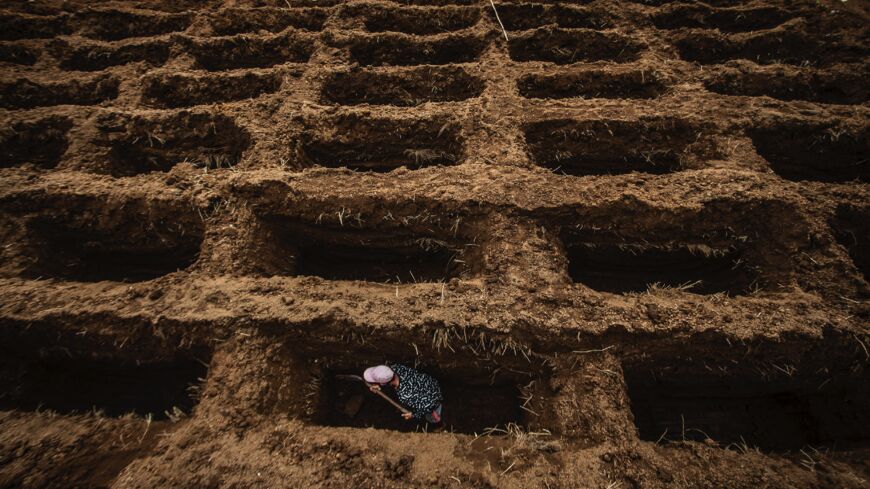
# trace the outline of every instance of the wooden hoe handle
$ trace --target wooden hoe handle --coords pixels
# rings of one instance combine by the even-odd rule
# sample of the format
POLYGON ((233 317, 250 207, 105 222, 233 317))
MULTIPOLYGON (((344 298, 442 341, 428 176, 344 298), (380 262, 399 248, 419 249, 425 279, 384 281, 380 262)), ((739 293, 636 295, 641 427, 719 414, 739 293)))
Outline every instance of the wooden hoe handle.
MULTIPOLYGON (((400 404, 388 396, 384 393, 378 390, 379 391, 373 391, 399 410, 402 414, 411 414, 411 412, 400 404)), ((356 375, 341 375, 336 377, 358 380, 362 382, 368 387, 370 384, 361 377, 356 375)))

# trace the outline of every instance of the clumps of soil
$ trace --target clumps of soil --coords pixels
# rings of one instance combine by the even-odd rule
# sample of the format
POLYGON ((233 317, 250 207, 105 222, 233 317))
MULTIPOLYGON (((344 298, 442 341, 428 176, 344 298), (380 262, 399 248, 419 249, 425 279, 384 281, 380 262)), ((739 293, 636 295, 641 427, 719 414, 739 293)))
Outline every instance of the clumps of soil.
POLYGON ((42 16, 12 13, 0 13, 0 40, 40 39, 51 38, 59 35, 68 34, 72 31, 67 23, 68 16, 59 15, 57 16, 42 16))
POLYGON ((78 32, 81 36, 107 41, 114 41, 136 37, 147 37, 182 31, 188 28, 194 18, 188 13, 173 14, 165 13, 143 13, 125 10, 113 9, 89 9, 75 14, 74 21, 78 28, 78 32))
POLYGON ((773 28, 783 23, 793 16, 790 12, 778 7, 729 8, 725 9, 713 8, 703 4, 688 5, 684 4, 674 4, 666 7, 652 16, 653 23, 660 29, 695 28, 717 29, 723 32, 743 32, 773 28))
POLYGON ((74 46, 65 41, 57 40, 52 42, 51 48, 60 62, 60 67, 65 70, 88 71, 98 71, 114 66, 137 62, 143 62, 157 66, 164 64, 168 60, 170 53, 170 45, 169 41, 148 39, 123 44, 81 43, 74 46))
POLYGON ((25 276, 89 282, 109 281, 124 282, 138 282, 151 280, 190 267, 196 261, 204 234, 202 225, 193 212, 177 212, 172 218, 143 214, 136 215, 136 219, 123 222, 118 221, 135 211, 121 210, 110 218, 103 219, 86 212, 69 216, 65 219, 54 216, 37 216, 27 222, 27 242, 31 251, 21 260, 25 276))
POLYGON ((839 66, 822 70, 813 68, 795 68, 781 65, 767 66, 759 66, 749 62, 732 61, 707 77, 704 83, 707 89, 720 94, 743 96, 767 96, 785 101, 800 100, 836 104, 861 104, 870 99, 870 93, 864 88, 865 82, 870 73, 861 66, 839 66))
POLYGON ((447 102, 464 100, 480 96, 485 85, 482 80, 469 74, 466 70, 458 67, 421 67, 408 70, 387 72, 372 70, 354 70, 346 72, 336 72, 330 75, 322 86, 321 98, 326 103, 336 103, 344 105, 374 104, 379 105, 414 106, 429 102, 447 102))
POLYGON ((637 171, 656 174, 661 174, 680 170, 687 161, 704 157, 707 151, 703 145, 695 144, 702 129, 695 124, 682 119, 666 117, 654 117, 635 120, 603 120, 581 121, 566 119, 546 120, 528 124, 524 128, 525 136, 533 162, 540 166, 577 176, 615 174, 637 171))
POLYGON ((420 35, 428 35, 461 30, 474 26, 480 19, 480 9, 471 7, 413 8, 401 9, 366 6, 365 10, 361 12, 364 16, 364 27, 370 32, 396 32, 420 35))
POLYGON ((301 151, 304 159, 316 165, 335 168, 339 167, 379 172, 388 172, 402 166, 413 169, 437 165, 451 165, 459 163, 463 153, 463 144, 459 134, 459 126, 450 120, 440 117, 431 117, 423 119, 391 119, 350 114, 321 121, 303 134, 301 151))
POLYGON ((528 74, 520 78, 517 83, 520 95, 529 98, 551 99, 575 98, 648 99, 657 98, 667 90, 669 84, 662 75, 656 72, 639 70, 633 69, 620 71, 595 69, 551 74, 528 74))
POLYGON ((387 33, 351 38, 348 43, 352 61, 367 66, 393 65, 404 66, 427 64, 436 65, 471 62, 479 57, 486 45, 484 40, 476 36, 456 34, 434 39, 426 38, 421 38, 399 33, 387 33))
POLYGON ((101 134, 93 144, 108 150, 107 167, 99 168, 115 176, 129 176, 156 171, 168 171, 177 164, 184 162, 211 169, 232 167, 238 163, 242 154, 251 144, 250 134, 227 116, 184 111, 167 115, 147 116, 129 116, 117 113, 102 114, 98 117, 97 127, 101 134))
POLYGON ((242 35, 210 39, 182 38, 188 52, 194 56, 199 67, 209 71, 218 71, 245 68, 264 68, 291 62, 307 62, 313 49, 313 41, 309 38, 300 36, 290 32, 282 35, 267 37, 257 37, 242 35))
POLYGON ((767 160, 774 172, 784 178, 797 181, 809 180, 827 182, 870 181, 870 126, 865 124, 859 127, 842 127, 832 122, 815 122, 800 120, 780 120, 771 123, 746 129, 758 153, 767 160))
POLYGON ((281 85, 282 79, 279 73, 246 73, 242 74, 211 74, 202 76, 182 74, 162 74, 149 77, 144 83, 143 98, 146 104, 157 107, 174 108, 233 101, 254 98, 264 94, 277 92, 281 85))
POLYGON ((547 4, 522 3, 498 5, 498 14, 506 30, 512 31, 533 29, 546 26, 554 26, 566 28, 608 29, 614 26, 614 16, 601 10, 562 4, 551 5, 547 4))
POLYGON ((456 236, 417 229, 411 226, 367 226, 349 221, 347 226, 330 226, 283 217, 273 216, 264 220, 268 242, 258 254, 260 273, 267 275, 310 276, 333 280, 354 280, 398 284, 407 283, 444 282, 455 277, 467 278, 472 275, 478 264, 456 236))
POLYGON ((59 105, 94 105, 117 97, 120 80, 116 77, 109 75, 101 75, 96 77, 80 79, 70 79, 58 82, 39 82, 24 78, 6 81, 0 81, 0 106, 12 109, 59 105))
POLYGON ((608 60, 621 63, 636 60, 644 49, 643 44, 621 34, 585 29, 542 28, 511 37, 508 44, 510 57, 516 61, 545 61, 562 65, 579 62, 608 60))
POLYGON ((0 130, 0 167, 9 167, 30 164, 46 169, 54 168, 60 161, 68 146, 67 133, 72 126, 72 122, 67 118, 59 116, 52 116, 30 121, 17 121, 0 130))
POLYGON ((298 8, 288 9, 285 4, 282 8, 274 8, 268 7, 252 9, 248 8, 232 8, 224 9, 209 15, 208 23, 214 35, 225 36, 263 31, 278 33, 289 27, 311 31, 321 31, 327 16, 327 11, 319 8, 298 8))

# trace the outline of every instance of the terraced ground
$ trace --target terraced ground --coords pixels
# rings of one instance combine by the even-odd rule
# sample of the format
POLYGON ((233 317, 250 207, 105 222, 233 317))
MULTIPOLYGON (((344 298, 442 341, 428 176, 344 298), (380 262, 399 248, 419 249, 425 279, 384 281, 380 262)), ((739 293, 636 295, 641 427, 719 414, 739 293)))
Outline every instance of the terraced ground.
POLYGON ((450 0, 373 1, 305 0, 164 0, 112 1, 6 0, 0 11, 0 487, 229 487, 866 488, 870 479, 870 226, 870 82, 867 2, 771 0, 531 2, 450 0), (336 376, 386 360, 407 362, 440 378, 445 394, 446 432, 404 421, 384 402, 336 376))

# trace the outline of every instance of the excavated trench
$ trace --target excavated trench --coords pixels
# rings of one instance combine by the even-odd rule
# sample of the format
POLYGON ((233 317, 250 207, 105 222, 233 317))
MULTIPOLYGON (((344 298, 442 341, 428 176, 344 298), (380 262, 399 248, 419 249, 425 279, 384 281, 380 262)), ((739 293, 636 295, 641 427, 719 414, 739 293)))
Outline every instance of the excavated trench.
POLYGON ((24 257, 23 275, 30 278, 54 278, 65 280, 92 282, 103 281, 136 282, 151 280, 189 267, 197 260, 204 233, 201 223, 191 216, 178 215, 172 222, 143 220, 141 216, 120 227, 113 228, 97 223, 78 222, 72 219, 38 218, 28 223, 28 256, 24 257))
POLYGON ((853 262, 866 281, 870 282, 870 208, 846 204, 839 206, 831 223, 836 239, 848 252, 853 262))
POLYGON ((68 118, 57 116, 52 116, 32 121, 14 122, 0 132, 0 167, 10 167, 28 164, 47 169, 54 168, 60 161, 68 146, 67 133, 72 126, 72 122, 68 118))
POLYGON ((600 70, 588 70, 584 71, 551 75, 541 74, 531 74, 521 77, 517 82, 520 95, 527 98, 556 99, 577 97, 582 98, 643 99, 657 98, 667 90, 667 84, 654 73, 646 73, 642 71, 615 72, 600 70))
MULTIPOLYGON (((406 432, 426 430, 432 427, 424 419, 405 421, 395 407, 368 390, 367 386, 357 380, 337 378, 343 374, 361 375, 365 368, 387 362, 394 362, 414 368, 433 377, 439 384, 443 398, 442 414, 447 431, 469 434, 480 434, 489 428, 505 428, 509 423, 525 429, 531 421, 529 412, 521 408, 530 396, 528 386, 545 383, 551 371, 538 363, 530 364, 525 359, 506 357, 485 359, 460 352, 435 352, 424 345, 420 346, 421 356, 417 357, 394 353, 407 351, 407 344, 388 340, 376 348, 365 346, 355 348, 352 355, 336 355, 337 344, 328 349, 321 345, 304 344, 298 346, 306 352, 307 363, 318 372, 316 402, 309 421, 316 425, 362 428, 369 427, 406 432), (427 358, 426 364, 415 365, 415 358, 427 358)), ((382 390, 393 399, 397 399, 394 388, 387 386, 382 390)), ((536 389, 536 399, 547 394, 536 389)))
POLYGON ((472 251, 478 247, 466 247, 454 237, 449 238, 411 229, 373 229, 355 228, 350 216, 347 226, 334 227, 300 222, 286 218, 274 217, 265 221, 270 239, 260 255, 260 267, 264 274, 319 277, 331 280, 354 280, 397 283, 443 282, 455 277, 467 277, 477 272, 479 259, 472 251))
MULTIPOLYGON (((752 266, 748 247, 743 242, 722 237, 723 233, 711 230, 701 231, 708 239, 655 242, 624 237, 602 231, 587 231, 568 228, 562 230, 561 239, 567 258, 567 272, 572 281, 602 292, 617 293, 643 292, 652 286, 683 289, 689 292, 700 294, 727 293, 731 295, 742 295, 761 288, 766 281, 758 269, 752 266)), ((661 234, 665 237, 669 231, 652 229, 645 232, 649 235, 661 234)), ((640 231, 633 230, 632 235, 640 231)))
POLYGON ((751 128, 747 131, 753 142, 758 153, 769 162, 773 171, 783 178, 796 181, 808 180, 826 182, 870 181, 870 126, 855 128, 841 128, 830 124, 795 121, 785 121, 775 125, 751 128))
POLYGON ((117 177, 130 176, 157 171, 166 172, 179 163, 185 162, 211 169, 234 167, 251 142, 250 134, 227 116, 202 113, 179 112, 171 115, 150 118, 111 113, 101 116, 97 125, 101 132, 94 144, 108 149, 108 168, 98 168, 117 177))
MULTIPOLYGON (((479 434, 492 427, 503 427, 510 423, 525 426, 524 412, 521 408, 520 390, 516 380, 503 379, 491 384, 491 372, 483 370, 473 377, 464 372, 460 374, 449 370, 443 371, 421 367, 421 371, 431 375, 438 380, 444 399, 442 414, 445 424, 451 432, 479 434)), ((408 432, 420 429, 421 424, 428 424, 423 420, 407 421, 402 418, 396 408, 367 390, 361 382, 336 378, 336 374, 360 374, 368 365, 361 365, 357 368, 344 371, 326 371, 321 386, 321 395, 315 422, 326 426, 371 427, 408 432)), ((394 389, 388 386, 382 390, 393 399, 397 399, 394 389)))
POLYGON ((311 129, 304 134, 301 149, 305 159, 316 165, 333 168, 346 168, 365 171, 388 172, 402 166, 414 169, 437 165, 451 165, 459 163, 463 150, 463 145, 459 135, 459 126, 444 117, 433 117, 422 119, 393 119, 348 115, 321 122, 319 130, 311 129))
POLYGON ((303 63, 307 62, 313 50, 313 41, 306 37, 297 35, 290 33, 266 38, 241 35, 203 40, 186 38, 182 38, 187 50, 196 60, 199 67, 208 71, 221 71, 245 68, 266 68, 291 62, 303 63))
POLYGON ((664 29, 695 28, 714 29, 729 33, 746 32, 764 29, 769 29, 781 24, 794 15, 785 10, 777 7, 738 8, 730 9, 716 9, 707 7, 703 5, 677 5, 673 8, 670 8, 663 12, 653 15, 652 19, 657 28, 664 29))
POLYGON ((143 99, 149 105, 162 108, 175 108, 234 101, 254 98, 264 94, 277 92, 281 85, 282 77, 276 73, 268 74, 247 73, 240 75, 216 75, 204 76, 172 75, 164 74, 150 77, 145 80, 143 92, 143 99))
POLYGON ((508 43, 510 57, 515 61, 544 61, 564 65, 578 62, 607 61, 622 63, 638 59, 644 48, 642 44, 628 37, 614 33, 585 29, 540 28, 511 38, 508 43))
POLYGON ((419 35, 428 35, 461 30, 471 27, 480 20, 480 12, 478 8, 462 7, 443 7, 441 8, 409 8, 400 10, 391 8, 369 8, 364 12, 365 19, 364 24, 367 31, 372 32, 398 32, 419 35))
POLYGON ((350 105, 367 104, 405 106, 414 106, 429 102, 448 102, 464 100, 480 96, 484 87, 484 82, 460 67, 439 67, 427 66, 397 73, 385 73, 369 70, 356 70, 331 74, 323 84, 321 95, 323 102, 350 105))
POLYGON ((103 75, 95 78, 85 79, 75 79, 57 83, 43 83, 23 78, 19 78, 13 81, 0 82, 0 107, 12 109, 22 108, 23 109, 46 106, 63 105, 95 105, 105 101, 115 99, 118 95, 119 79, 112 76, 103 75))
POLYGON ((663 359, 662 363, 623 365, 635 423, 641 439, 650 441, 713 440, 723 446, 734 446, 744 450, 756 447, 766 451, 797 451, 809 445, 816 448, 844 449, 866 447, 870 441, 870 394, 867 373, 850 365, 829 364, 822 368, 803 368, 788 364, 768 366, 772 373, 765 376, 760 374, 758 369, 745 367, 738 363, 670 366, 663 359))
POLYGON ((90 9, 75 14, 74 23, 79 26, 78 34, 85 37, 106 41, 116 41, 129 38, 156 36, 185 30, 192 22, 192 17, 189 13, 173 14, 145 14, 112 9, 90 9))
POLYGON ((246 33, 255 33, 262 30, 274 33, 280 32, 289 27, 311 31, 321 31, 329 12, 320 8, 286 8, 286 4, 281 8, 266 7, 253 9, 249 8, 227 8, 210 15, 208 22, 214 34, 220 36, 229 36, 246 33))
POLYGON ((352 61, 364 66, 372 66, 391 65, 400 66, 423 65, 440 65, 470 62, 478 58, 487 44, 482 38, 461 34, 435 39, 417 38, 406 34, 394 33, 382 33, 380 34, 354 38, 348 42, 352 61))
POLYGON ((506 30, 512 31, 527 30, 550 25, 566 28, 606 29, 614 26, 612 16, 601 11, 566 5, 549 5, 528 3, 530 4, 506 4, 498 6, 498 14, 506 30))
POLYGON ((132 413, 143 416, 151 415, 154 421, 164 420, 181 412, 189 414, 197 404, 199 386, 206 377, 211 355, 209 351, 199 348, 174 352, 152 351, 128 345, 128 349, 118 349, 118 342, 95 336, 85 337, 68 333, 37 332, 4 325, 0 331, 3 342, 0 346, 0 410, 37 411, 49 410, 65 415, 98 411, 109 417, 119 417, 132 413))
POLYGON ((651 118, 642 120, 613 120, 577 121, 568 119, 556 120, 547 120, 526 125, 525 135, 533 161, 538 165, 575 176, 618 174, 636 171, 657 174, 661 174, 679 170, 688 146, 698 139, 699 128, 685 120, 670 118, 651 118))
POLYGON ((171 45, 168 41, 160 40, 145 40, 141 42, 121 45, 83 44, 72 46, 63 41, 54 42, 51 48, 60 62, 60 68, 72 71, 97 71, 120 65, 136 62, 145 62, 155 66, 164 65, 170 56, 171 45))

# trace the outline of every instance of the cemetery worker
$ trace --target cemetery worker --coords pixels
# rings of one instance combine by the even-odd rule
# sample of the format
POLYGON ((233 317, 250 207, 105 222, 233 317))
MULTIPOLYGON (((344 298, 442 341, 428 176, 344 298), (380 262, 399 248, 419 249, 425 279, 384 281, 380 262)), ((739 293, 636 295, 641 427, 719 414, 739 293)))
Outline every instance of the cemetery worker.
POLYGON ((399 402, 412 412, 401 415, 408 420, 412 418, 425 419, 431 423, 440 423, 442 411, 442 396, 439 384, 434 378, 415 369, 399 364, 391 363, 368 368, 364 372, 363 377, 373 392, 380 390, 382 386, 389 385, 396 391, 399 402))

